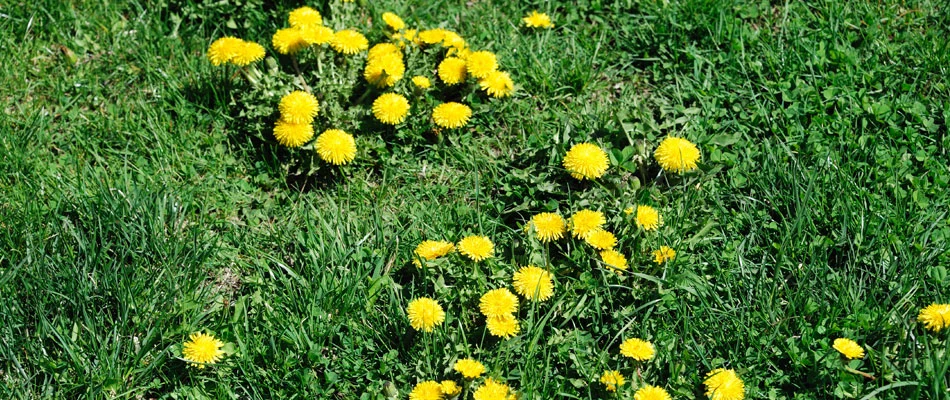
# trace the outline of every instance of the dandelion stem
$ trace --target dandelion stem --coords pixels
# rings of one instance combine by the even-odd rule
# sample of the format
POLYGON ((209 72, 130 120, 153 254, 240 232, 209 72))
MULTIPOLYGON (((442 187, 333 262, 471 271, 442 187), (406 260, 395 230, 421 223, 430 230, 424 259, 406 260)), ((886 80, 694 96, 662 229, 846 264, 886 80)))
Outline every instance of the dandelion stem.
POLYGON ((845 370, 852 373, 863 376, 864 377, 871 380, 876 380, 876 377, 871 374, 864 372, 848 367, 844 367, 845 370))
POLYGON ((305 89, 308 93, 312 93, 312 91, 304 78, 302 73, 299 67, 296 55, 291 55, 292 64, 295 70, 297 75, 305 89))

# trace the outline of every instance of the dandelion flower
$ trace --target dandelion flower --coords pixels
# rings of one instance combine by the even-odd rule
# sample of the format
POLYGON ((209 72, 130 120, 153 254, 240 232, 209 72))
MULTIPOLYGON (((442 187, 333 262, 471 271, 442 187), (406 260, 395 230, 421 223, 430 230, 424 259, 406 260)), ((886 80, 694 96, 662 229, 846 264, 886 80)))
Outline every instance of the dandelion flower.
POLYGON ((208 47, 207 56, 212 65, 217 66, 230 62, 245 44, 243 40, 235 37, 227 36, 216 40, 208 47))
POLYGON ((396 31, 404 29, 406 25, 404 21, 400 17, 394 13, 390 12, 385 12, 381 15, 383 20, 392 30, 396 31))
POLYGON ((337 52, 348 55, 353 55, 368 48, 368 41, 364 35, 356 31, 347 29, 336 32, 330 42, 331 47, 337 52))
POLYGON ((306 40, 304 40, 301 29, 295 28, 285 28, 277 31, 272 38, 272 43, 275 49, 281 54, 294 54, 309 46, 306 40))
POLYGON ((223 358, 224 353, 221 349, 225 344, 221 341, 217 339, 212 335, 199 332, 190 334, 189 340, 183 344, 182 353, 182 358, 190 362, 192 367, 196 367, 200 369, 205 368, 205 364, 213 364, 219 361, 223 358))
POLYGON ((378 87, 390 87, 403 77, 405 70, 405 65, 402 59, 401 53, 387 53, 368 59, 364 74, 365 79, 372 84, 378 87))
POLYGON ((489 291, 480 298, 480 312, 487 317, 498 317, 512 314, 517 310, 518 304, 518 299, 511 291, 506 288, 500 288, 489 291))
POLYGON ((494 246, 489 238, 482 236, 468 236, 459 241, 457 247, 460 253, 473 261, 478 262, 491 257, 493 252, 494 246))
POLYGON ((920 310, 917 320, 922 323, 923 323, 926 328, 935 332, 938 332, 946 328, 950 328, 950 304, 940 304, 934 303, 920 310))
POLYGON ((284 121, 296 124, 310 124, 318 113, 319 109, 319 105, 318 101, 312 94, 301 91, 294 91, 281 98, 278 108, 280 112, 281 117, 284 121))
POLYGON ((395 54, 402 58, 402 53, 399 48, 395 45, 391 43, 378 43, 369 49, 367 56, 367 60, 372 60, 378 57, 388 54, 395 54))
POLYGON ((551 28, 554 26, 550 18, 547 14, 536 12, 538 11, 532 11, 531 13, 522 19, 523 23, 530 28, 551 28))
POLYGON ((497 58, 494 53, 487 51, 477 51, 468 55, 466 62, 466 69, 469 75, 470 75, 477 79, 485 78, 492 72, 496 71, 498 67, 497 58))
POLYGON ((298 27, 316 25, 322 25, 322 17, 319 12, 312 8, 304 6, 294 10, 289 13, 288 21, 291 27, 298 27))
POLYGON ((520 332, 520 325, 517 319, 510 314, 499 316, 486 317, 486 325, 491 335, 507 339, 512 337, 520 332))
POLYGON ((415 385, 409 395, 409 400, 443 400, 443 395, 441 384, 435 381, 424 381, 415 385))
POLYGON ((714 370, 707 374, 707 378, 704 382, 707 388, 705 394, 711 400, 744 400, 744 383, 737 375, 734 370, 721 368, 714 370))
POLYGON ((572 235, 576 238, 585 238, 591 233, 601 228, 606 222, 606 218, 602 212, 585 209, 574 213, 570 219, 570 227, 572 235))
POLYGON ((413 84, 417 87, 421 89, 427 89, 431 87, 431 84, 430 79, 424 76, 414 76, 412 79, 413 84))
POLYGON ((646 361, 652 359, 655 354, 655 348, 652 343, 638 338, 630 338, 621 343, 620 350, 621 355, 640 361, 646 361))
POLYGON ((663 219, 659 212, 654 207, 643 205, 638 205, 636 212, 636 224, 643 229, 647 231, 654 231, 663 225, 663 219))
POLYGON ((393 33, 391 36, 392 41, 398 44, 400 48, 404 47, 408 43, 415 43, 417 36, 417 30, 413 29, 406 29, 408 30, 393 33))
POLYGON ((612 249, 608 249, 601 252, 600 253, 603 262, 607 265, 608 269, 612 270, 619 274, 624 270, 627 270, 628 266, 626 257, 622 254, 612 249))
POLYGON ((430 261, 440 257, 444 256, 453 251, 455 246, 450 242, 426 240, 419 244, 414 251, 417 256, 430 261))
POLYGON ((481 376, 486 370, 482 363, 473 359, 462 359, 455 362, 453 369, 461 374, 465 379, 472 380, 481 376))
POLYGON ((649 385, 645 385, 636 391, 634 395, 634 400, 671 400, 671 396, 669 394, 665 389, 655 386, 649 385))
POLYGON ((669 136, 664 139, 657 148, 654 154, 655 159, 663 169, 670 172, 681 173, 693 170, 697 167, 697 162, 700 157, 700 153, 696 145, 686 139, 669 136))
POLYGON ((604 175, 609 165, 608 158, 606 152, 596 145, 589 143, 581 143, 573 146, 567 153, 563 161, 563 165, 571 174, 574 178, 579 180, 599 178, 604 175))
POLYGON ((492 97, 499 98, 510 96, 514 90, 514 84, 510 76, 507 72, 499 71, 494 71, 489 73, 483 78, 479 80, 479 84, 482 90, 483 90, 492 97))
POLYGON ((418 331, 431 332, 436 325, 442 324, 445 318, 445 314, 442 308, 436 300, 430 298, 422 297, 411 301, 406 308, 411 327, 418 331))
POLYGON ((418 32, 418 38, 420 42, 428 45, 439 43, 444 39, 446 30, 442 29, 431 29, 418 32))
POLYGON ((281 119, 276 123, 273 131, 275 139, 282 145, 291 148, 297 148, 308 142, 313 137, 314 133, 312 125, 308 123, 295 124, 281 119))
POLYGON ((629 215, 630 215, 634 212, 635 208, 631 206, 629 207, 628 207, 623 210, 624 214, 629 215))
POLYGON ((467 77, 466 61, 456 57, 447 57, 438 66, 437 71, 439 78, 448 85, 454 85, 464 82, 467 77))
POLYGON ((833 348, 843 355, 845 358, 852 359, 863 358, 865 353, 863 348, 853 340, 845 338, 836 338, 833 343, 833 348))
POLYGON ((328 27, 320 25, 307 25, 297 28, 299 29, 302 40, 309 45, 313 45, 317 44, 322 45, 330 42, 334 35, 334 31, 328 27))
POLYGON ((511 399, 510 389, 508 385, 500 383, 489 377, 485 381, 485 382, 473 392, 473 400, 507 400, 511 399))
POLYGON ((452 397, 459 394, 461 392, 461 388, 455 381, 449 380, 443 380, 440 384, 442 393, 448 397, 452 397))
POLYGON ((231 62, 239 66, 245 66, 263 59, 267 53, 264 47, 259 44, 252 42, 242 42, 242 45, 237 47, 235 52, 232 57, 231 62))
POLYGON ((622 374, 618 371, 614 370, 605 370, 600 378, 600 382, 606 386, 606 390, 611 392, 615 392, 619 386, 621 386, 625 383, 625 379, 622 374))
POLYGON ((357 149, 355 143, 353 136, 339 129, 328 129, 321 134, 317 139, 315 149, 321 159, 335 165, 344 165, 355 159, 357 149))
POLYGON ((375 117, 380 121, 386 124, 395 125, 403 122, 408 114, 410 106, 408 100, 402 95, 394 93, 385 93, 377 98, 373 103, 372 110, 375 117))
POLYGON ((433 109, 432 116, 435 123, 440 127, 452 129, 464 126, 468 121, 472 114, 471 109, 466 105, 454 102, 449 102, 438 105, 433 109))
POLYGON ((442 42, 443 46, 451 48, 451 50, 460 50, 465 49, 466 43, 464 39, 458 34, 452 31, 445 30, 443 35, 442 42))
POLYGON ((674 260, 676 255, 676 251, 667 246, 661 246, 660 249, 653 252, 655 264, 661 264, 665 262, 674 260))
POLYGON ((549 242, 553 240, 557 240, 563 237, 566 227, 566 223, 563 217, 555 213, 541 213, 532 217, 530 224, 534 227, 538 239, 543 242, 549 242))
POLYGON ((553 295, 553 290, 554 286, 551 273, 541 268, 534 266, 525 266, 513 275, 513 286, 517 292, 527 299, 532 300, 545 301, 553 295))
POLYGON ((598 229, 586 235, 585 241, 597 250, 609 250, 616 246, 617 242, 617 238, 610 232, 603 229, 598 229))

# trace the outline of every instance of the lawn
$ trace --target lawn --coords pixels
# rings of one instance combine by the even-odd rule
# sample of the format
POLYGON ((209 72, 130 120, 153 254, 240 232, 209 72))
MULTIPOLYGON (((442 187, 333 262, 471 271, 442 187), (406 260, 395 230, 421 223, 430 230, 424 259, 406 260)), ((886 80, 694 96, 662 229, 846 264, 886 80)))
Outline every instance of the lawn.
POLYGON ((157 0, 102 1, 14 0, 0 6, 0 399, 452 399, 499 400, 488 389, 506 387, 520 399, 663 399, 655 385, 676 399, 950 399, 950 310, 927 313, 925 306, 950 303, 950 136, 950 15, 940 1, 914 0, 777 2, 740 0, 421 1, 157 0), (323 27, 361 32, 371 45, 394 41, 405 72, 391 87, 378 87, 367 79, 368 50, 343 55, 330 44, 313 44, 295 55, 282 54, 273 35, 291 26, 287 15, 305 4, 320 12, 323 27), (313 138, 336 128, 355 138, 356 157, 338 166, 321 156, 346 146, 308 143, 293 149, 274 129, 298 109, 279 105, 291 91, 312 92, 320 108, 312 122, 313 138), (213 65, 208 46, 226 35, 261 44, 266 58, 246 65, 213 65), (673 172, 656 160, 657 147, 669 137, 685 138, 700 151, 696 168, 673 172), (482 88, 473 58, 488 50, 514 83, 511 95, 498 98, 482 88), (382 17, 395 12, 411 29, 454 31, 465 45, 399 39, 382 17), (588 142, 608 157, 606 171, 571 172, 572 147, 588 142), (409 99, 409 114, 393 126, 372 111, 375 99, 390 91, 409 99), (600 234, 613 233, 612 246, 576 229, 583 209, 603 215, 600 234), (472 116, 451 128, 432 110, 449 101, 466 105, 472 116), (191 363, 195 332, 220 340, 207 364, 191 363), (437 70, 444 57, 466 59, 463 82, 451 86, 437 70), (429 260, 416 248, 425 241, 444 242, 454 250, 429 260), (521 19, 535 10, 551 16, 552 28, 528 28, 521 19), (474 358, 486 368, 476 379, 464 378, 456 362, 474 358), (482 258, 468 237, 487 237, 493 249, 482 258), (854 340, 862 354, 836 351, 839 337, 854 340), (417 314, 418 299, 433 299, 442 311, 417 314), (462 393, 445 395, 446 386, 422 393, 441 381, 455 381, 462 393), (624 377, 613 389, 602 379, 611 370, 624 377), (654 225, 643 213, 653 207, 663 219, 654 225), (596 247, 611 248, 626 260, 621 264, 596 247), (418 88, 411 77, 429 77, 431 88, 418 88), (631 339, 642 339, 652 351, 630 348, 631 339), (664 245, 676 253, 671 259, 656 259, 664 245))

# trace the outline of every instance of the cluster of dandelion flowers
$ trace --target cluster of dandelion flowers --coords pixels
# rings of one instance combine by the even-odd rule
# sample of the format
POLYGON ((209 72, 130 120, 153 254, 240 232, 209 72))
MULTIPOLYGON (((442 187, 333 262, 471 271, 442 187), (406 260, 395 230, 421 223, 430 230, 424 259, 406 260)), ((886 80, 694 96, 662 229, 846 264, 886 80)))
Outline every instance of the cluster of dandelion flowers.
POLYGON ((454 364, 453 369, 462 375, 465 379, 472 380, 481 376, 486 370, 482 363, 473 359, 460 359, 454 364))
POLYGON ((409 395, 409 400, 443 400, 443 393, 441 384, 435 381, 424 381, 415 385, 409 395))
POLYGON ((404 29, 406 26, 405 22, 396 14, 391 12, 384 12, 381 17, 386 25, 394 31, 398 31, 404 29))
POLYGON ((467 77, 466 61, 460 58, 454 57, 448 57, 438 64, 437 74, 442 81, 448 85, 455 85, 464 82, 467 77))
POLYGON ((655 208, 644 205, 638 205, 636 212, 636 224, 643 229, 647 231, 654 231, 663 225, 663 219, 659 212, 655 208))
POLYGON ((548 29, 554 26, 549 16, 544 13, 540 13, 536 11, 532 11, 532 12, 522 19, 522 21, 526 27, 533 28, 541 28, 548 29))
POLYGON ((605 370, 600 378, 600 382, 605 385, 607 391, 611 392, 615 392, 619 386, 621 386, 626 382, 624 377, 619 371, 613 370, 605 370))
POLYGON ((483 78, 479 80, 479 87, 489 95, 496 98, 502 98, 510 96, 514 91, 514 84, 509 74, 509 73, 501 71, 492 71, 483 78))
POLYGON ((230 62, 238 66, 245 66, 264 58, 266 51, 261 45, 253 42, 248 42, 238 38, 232 37, 224 37, 216 40, 210 45, 206 55, 214 66, 218 66, 222 64, 230 62))
POLYGON ((436 300, 425 297, 421 297, 410 302, 406 309, 410 324, 417 331, 431 332, 435 326, 443 323, 445 316, 443 309, 436 300))
POLYGON ((317 115, 319 111, 319 102, 312 94, 301 91, 294 91, 282 97, 278 106, 282 120, 296 124, 311 123, 317 115))
POLYGON ((304 6, 296 9, 290 12, 288 18, 288 22, 291 27, 298 27, 316 25, 322 25, 322 17, 320 13, 313 8, 304 6))
POLYGON ((563 161, 563 165, 575 179, 581 180, 588 179, 595 179, 604 175, 609 166, 609 161, 606 152, 596 145, 589 143, 580 143, 573 146, 567 153, 563 161))
POLYGON ((638 338, 630 338, 621 343, 620 350, 621 355, 640 361, 646 361, 652 359, 655 354, 655 348, 652 343, 638 338))
POLYGON ((310 44, 305 40, 301 29, 297 28, 284 28, 278 30, 272 37, 272 43, 275 49, 281 54, 296 54, 301 50, 308 47, 310 44))
POLYGON ((314 134, 313 127, 309 122, 305 123, 296 124, 285 121, 281 118, 275 125, 273 132, 275 138, 280 144, 289 148, 297 148, 310 141, 314 134))
POLYGON ((627 270, 628 266, 626 257, 622 254, 612 249, 608 249, 600 252, 601 260, 606 264, 608 268, 614 271, 619 275, 622 271, 627 270))
POLYGON ((608 250, 614 248, 618 242, 616 236, 612 233, 603 229, 598 229, 586 235, 585 241, 591 246, 598 250, 608 250))
POLYGON ((697 163, 700 157, 700 153, 696 145, 686 139, 669 136, 663 140, 654 152, 654 156, 658 163, 665 171, 677 173, 681 173, 693 170, 697 167, 697 163))
POLYGON ((453 243, 444 241, 439 241, 425 240, 418 245, 414 251, 417 256, 430 261, 440 257, 444 256, 453 251, 455 247, 453 243))
POLYGON ((473 261, 478 262, 491 257, 493 253, 494 245, 489 238, 482 236, 468 236, 459 241, 460 242, 456 246, 461 254, 473 261))
POLYGON ((669 394, 665 389, 655 386, 649 385, 645 385, 636 391, 634 395, 634 400, 671 400, 671 396, 669 394))
POLYGON ((357 150, 353 136, 339 129, 328 129, 321 134, 317 139, 315 149, 322 160, 335 165, 344 165, 354 160, 356 155, 357 150))
POLYGON ((513 286, 518 293, 527 299, 538 301, 544 301, 550 298, 553 294, 554 285, 551 273, 541 268, 534 266, 525 266, 515 273, 513 277, 513 286))
POLYGON ((704 383, 707 388, 705 394, 711 400, 744 400, 744 383, 738 376, 734 370, 720 368, 712 371, 708 374, 704 383))
POLYGON ((372 108, 373 114, 380 122, 391 125, 395 125, 404 121, 409 112, 410 105, 408 99, 399 94, 393 93, 385 93, 377 98, 373 103, 372 108))
POLYGON ((943 329, 950 328, 950 304, 940 304, 934 303, 920 310, 917 319, 919 322, 923 323, 926 328, 934 332, 939 332, 943 329))
POLYGON ((366 66, 364 70, 364 78, 370 83, 377 87, 391 87, 402 78, 405 72, 405 65, 400 52, 389 52, 369 58, 366 66))
POLYGON ((422 76, 414 76, 411 80, 412 82, 415 86, 416 87, 420 89, 429 89, 431 86, 431 82, 428 77, 422 76))
POLYGON ((845 338, 836 338, 833 343, 833 348, 836 350, 848 359, 852 359, 863 358, 865 353, 863 348, 853 340, 845 338))
POLYGON ((352 55, 367 49, 369 43, 365 36, 354 30, 347 29, 336 32, 330 42, 332 48, 339 53, 348 55, 352 55))
POLYGON ((224 353, 222 349, 224 343, 212 335, 198 332, 190 334, 189 340, 183 344, 182 353, 182 358, 191 363, 190 365, 201 369, 205 368, 205 364, 213 364, 219 361, 223 358, 224 353))
POLYGON ((487 317, 494 317, 507 315, 511 315, 517 310, 518 304, 518 299, 511 291, 506 288, 500 288, 489 291, 481 297, 479 306, 481 313, 487 317))
POLYGON ((460 393, 462 388, 454 381, 450 380, 445 380, 440 383, 442 394, 450 398, 460 393))
POLYGON ((563 217, 555 213, 541 213, 532 217, 530 223, 534 228, 538 239, 542 242, 548 242, 562 238, 566 229, 566 222, 563 217))
POLYGON ((587 209, 584 209, 573 214, 570 219, 570 228, 572 235, 576 238, 584 238, 591 233, 598 230, 606 223, 606 219, 603 213, 587 209))
POLYGON ((481 79, 486 77, 491 73, 496 71, 498 67, 497 57, 494 53, 487 51, 477 51, 470 53, 466 59, 466 70, 468 74, 477 79, 481 79))
POLYGON ((436 124, 443 128, 453 129, 462 127, 467 123, 472 114, 471 108, 463 104, 455 102, 449 102, 438 105, 434 108, 432 114, 433 119, 436 124))
POLYGON ((483 384, 474 391, 473 396, 473 400, 508 400, 515 396, 511 393, 508 385, 496 381, 490 377, 485 380, 483 384))
POLYGON ((661 246, 660 249, 653 251, 654 259, 655 264, 661 264, 665 262, 674 260, 676 255, 676 251, 671 248, 667 246, 661 246))

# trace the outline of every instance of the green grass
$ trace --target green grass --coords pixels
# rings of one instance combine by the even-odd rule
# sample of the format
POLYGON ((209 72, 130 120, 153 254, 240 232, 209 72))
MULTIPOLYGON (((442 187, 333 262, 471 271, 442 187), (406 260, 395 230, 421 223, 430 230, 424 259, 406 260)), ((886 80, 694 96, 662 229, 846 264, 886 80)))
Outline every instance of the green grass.
MULTIPOLYGON (((457 378, 450 368, 457 358, 475 357, 526 399, 611 397, 597 380, 605 369, 620 369, 629 380, 619 397, 628 399, 643 382, 665 387, 675 398, 702 399, 704 373, 719 367, 735 369, 745 381, 747 398, 794 399, 844 398, 950 399, 950 339, 915 322, 920 307, 950 300, 949 138, 950 96, 950 20, 938 1, 758 2, 732 0, 529 2, 383 2, 313 4, 335 28, 357 27, 379 42, 378 15, 391 9, 418 28, 442 26, 460 33, 473 48, 494 50, 519 87, 513 98, 499 101, 452 91, 477 111, 468 127, 435 139, 422 109, 398 132, 374 123, 363 108, 335 107, 360 71, 343 69, 340 80, 310 80, 325 98, 318 123, 341 123, 356 134, 361 151, 354 165, 333 169, 277 145, 269 135, 273 103, 203 57, 209 42, 228 33, 268 45, 296 2, 225 1, 67 2, 41 0, 0 7, 0 153, 0 398, 383 398, 383 384, 392 381, 404 399, 416 382, 457 378), (572 213, 584 207, 603 210, 632 266, 622 277, 601 268, 598 256, 579 240, 563 240, 544 247, 522 232, 524 222, 538 212, 572 213), (552 300, 520 306, 521 334, 507 341, 488 336, 476 305, 482 292, 508 285, 517 266, 548 263, 558 282, 552 300), (485 234, 496 243, 496 258, 475 267, 456 256, 422 271, 411 265, 412 249, 425 238, 456 241, 468 234, 485 234), (660 173, 650 152, 668 133, 688 137, 702 149, 701 170, 680 177, 660 173), (560 163, 570 144, 595 141, 611 153, 612 169, 596 183, 577 183, 560 163), (190 332, 210 331, 228 344, 226 360, 203 371, 186 366, 179 353, 190 332), (449 314, 444 325, 428 336, 411 330, 404 312, 407 302, 422 295, 437 298, 449 314), (637 203, 659 207, 666 225, 655 234, 642 234, 621 210, 637 203), (619 343, 630 336, 648 339, 657 346, 657 358, 638 366, 618 356, 619 343), (830 343, 839 336, 855 339, 869 354, 849 367, 874 375, 875 381, 847 371, 830 343), (518 27, 518 18, 535 8, 553 15, 557 28, 533 33, 518 27), (650 254, 662 244, 676 248, 677 260, 658 267, 650 254)), ((284 79, 293 71, 282 58, 284 79)))

